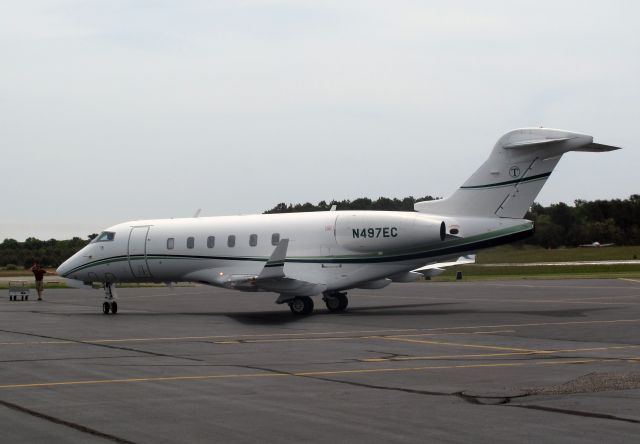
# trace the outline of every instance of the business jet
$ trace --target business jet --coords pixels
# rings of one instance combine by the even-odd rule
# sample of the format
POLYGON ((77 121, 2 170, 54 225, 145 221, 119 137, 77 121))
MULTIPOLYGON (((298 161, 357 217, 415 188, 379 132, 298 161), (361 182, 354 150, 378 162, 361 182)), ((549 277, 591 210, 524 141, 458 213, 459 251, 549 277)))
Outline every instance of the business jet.
POLYGON ((80 284, 102 284, 106 295, 102 308, 105 314, 117 312, 115 284, 122 283, 162 282, 166 283, 188 281, 243 291, 257 291, 277 293, 276 304, 287 304, 295 315, 308 315, 314 311, 313 296, 321 296, 330 312, 343 312, 348 306, 347 290, 356 288, 380 289, 394 282, 413 282, 434 270, 438 265, 478 250, 522 239, 534 233, 533 223, 523 217, 564 153, 571 151, 605 152, 620 148, 592 142, 592 136, 548 128, 524 128, 508 132, 498 140, 486 161, 449 198, 415 203, 414 212, 361 211, 338 211, 129 221, 108 228, 56 269, 59 275, 80 284))

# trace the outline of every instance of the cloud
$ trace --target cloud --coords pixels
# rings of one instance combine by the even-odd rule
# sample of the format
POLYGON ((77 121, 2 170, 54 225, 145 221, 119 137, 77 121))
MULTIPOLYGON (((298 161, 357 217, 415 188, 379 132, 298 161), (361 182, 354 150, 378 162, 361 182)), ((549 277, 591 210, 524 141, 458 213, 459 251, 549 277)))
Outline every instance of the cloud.
POLYGON ((484 159, 500 134, 516 127, 543 125, 590 133, 605 143, 620 143, 631 149, 599 156, 570 154, 539 197, 544 203, 595 198, 625 197, 639 190, 632 180, 639 155, 632 148, 640 142, 634 129, 639 117, 640 33, 632 20, 640 10, 636 3, 566 2, 426 2, 336 1, 289 1, 138 1, 69 1, 7 2, 0 5, 0 113, 2 158, 13 167, 5 173, 6 211, 27 221, 74 224, 84 220, 112 222, 137 218, 188 215, 203 207, 203 214, 257 213, 278 203, 365 196, 446 195, 462 183, 484 159), (599 187, 593 187, 593 177, 602 177, 599 187))

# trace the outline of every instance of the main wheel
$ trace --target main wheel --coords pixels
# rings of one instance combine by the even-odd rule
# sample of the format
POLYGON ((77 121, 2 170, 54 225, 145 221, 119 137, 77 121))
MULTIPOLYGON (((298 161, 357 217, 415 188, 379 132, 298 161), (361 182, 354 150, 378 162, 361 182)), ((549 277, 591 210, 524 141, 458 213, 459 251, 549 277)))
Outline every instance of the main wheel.
POLYGON ((327 307, 329 311, 334 312, 342 312, 347 308, 348 304, 348 299, 345 293, 333 293, 335 294, 328 295, 323 298, 327 307))
POLYGON ((290 309, 293 314, 300 315, 307 315, 312 313, 314 308, 313 300, 309 297, 305 296, 300 296, 294 298, 289 304, 290 309))
POLYGON ((118 310, 118 307, 117 302, 113 301, 112 303, 111 301, 111 312, 112 314, 116 314, 118 310))
POLYGON ((102 306, 103 313, 105 314, 109 314, 110 310, 110 304, 108 302, 104 302, 102 306))

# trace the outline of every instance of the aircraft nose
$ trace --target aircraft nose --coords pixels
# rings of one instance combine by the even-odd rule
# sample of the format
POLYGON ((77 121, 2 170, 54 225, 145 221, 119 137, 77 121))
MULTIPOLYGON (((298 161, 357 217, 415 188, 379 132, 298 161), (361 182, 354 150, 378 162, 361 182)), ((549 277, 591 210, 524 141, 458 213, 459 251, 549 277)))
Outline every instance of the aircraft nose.
POLYGON ((69 264, 69 260, 67 260, 61 264, 56 270, 56 274, 63 277, 69 272, 70 268, 69 264))

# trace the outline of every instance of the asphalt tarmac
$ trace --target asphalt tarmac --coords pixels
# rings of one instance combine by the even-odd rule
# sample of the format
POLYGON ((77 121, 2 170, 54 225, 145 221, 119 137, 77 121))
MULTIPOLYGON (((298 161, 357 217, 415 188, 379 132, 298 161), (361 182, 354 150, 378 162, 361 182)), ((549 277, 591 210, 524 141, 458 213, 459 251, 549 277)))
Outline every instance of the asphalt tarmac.
POLYGON ((382 290, 349 291, 350 307, 344 314, 329 314, 318 297, 314 316, 294 317, 285 306, 274 305, 275 295, 264 293, 242 293, 206 287, 148 288, 119 289, 119 314, 101 314, 101 290, 46 290, 44 301, 10 302, 7 293, 0 300, 0 441, 13 443, 96 442, 172 443, 177 442, 379 443, 398 442, 558 442, 593 443, 637 442, 640 431, 640 280, 576 280, 568 281, 522 281, 395 284, 382 290))

